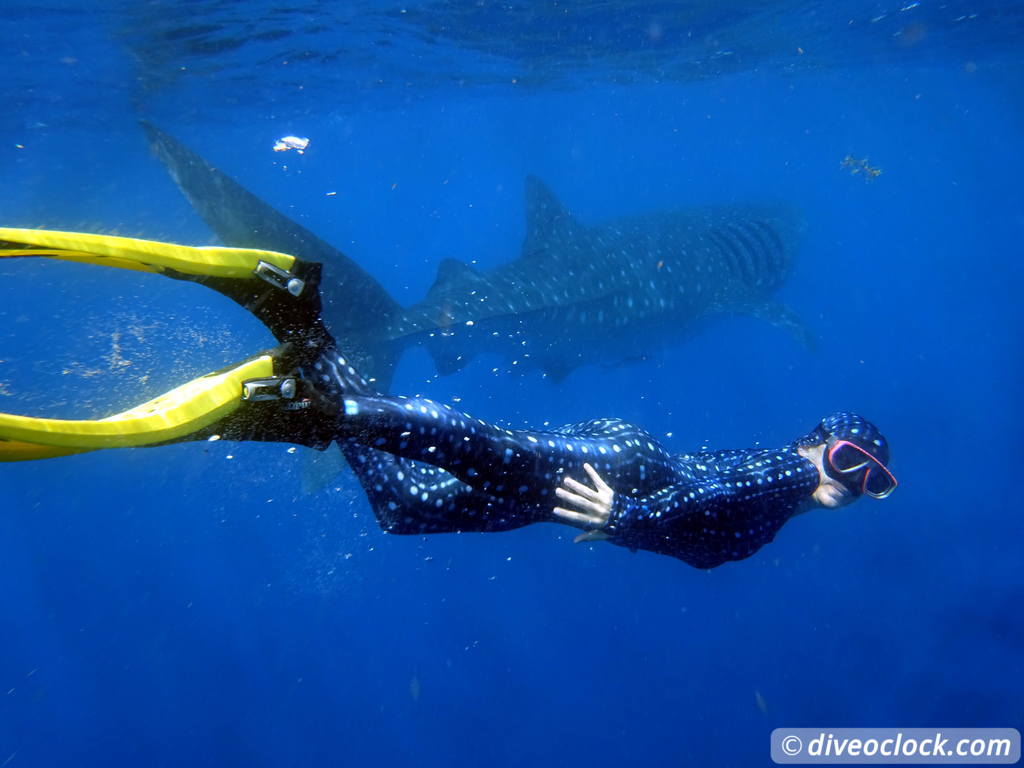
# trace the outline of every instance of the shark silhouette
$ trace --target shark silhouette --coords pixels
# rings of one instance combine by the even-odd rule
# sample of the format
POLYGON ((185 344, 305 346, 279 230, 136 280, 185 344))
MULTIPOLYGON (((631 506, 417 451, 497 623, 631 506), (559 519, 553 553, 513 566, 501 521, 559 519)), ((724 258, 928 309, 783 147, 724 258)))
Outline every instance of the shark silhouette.
POLYGON ((520 257, 485 273, 450 258, 441 262, 435 282, 422 302, 403 308, 359 264, 268 205, 178 141, 151 124, 143 123, 151 147, 194 208, 225 245, 283 251, 324 265, 324 315, 330 329, 382 390, 389 387, 395 363, 403 349, 413 344, 426 345, 440 374, 455 373, 480 352, 499 353, 522 369, 539 368, 557 381, 581 364, 626 362, 691 333, 710 317, 751 313, 789 331, 810 346, 813 338, 792 311, 772 298, 790 273, 803 224, 793 209, 783 205, 740 205, 691 208, 624 218, 589 226, 579 221, 537 177, 527 177, 525 185, 527 231, 520 257))

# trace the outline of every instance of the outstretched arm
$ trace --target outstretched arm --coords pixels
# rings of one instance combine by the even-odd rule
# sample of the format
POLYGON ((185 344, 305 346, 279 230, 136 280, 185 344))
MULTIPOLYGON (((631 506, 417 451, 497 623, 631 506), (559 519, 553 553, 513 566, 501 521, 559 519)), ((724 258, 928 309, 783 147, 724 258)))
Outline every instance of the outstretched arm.
POLYGON ((792 460, 782 458, 784 451, 769 451, 750 455, 746 463, 685 479, 644 495, 615 494, 608 521, 602 528, 612 543, 671 555, 699 568, 710 568, 729 560, 743 559, 774 538, 775 534, 807 498, 817 483, 817 478, 809 464, 798 457, 792 460))
POLYGON ((668 541, 686 532, 686 518, 696 519, 710 515, 712 510, 726 507, 730 502, 728 495, 718 492, 709 494, 692 481, 672 484, 642 497, 631 497, 624 494, 616 494, 590 464, 584 464, 583 468, 593 484, 593 488, 567 476, 554 493, 566 506, 554 508, 553 514, 559 521, 588 531, 574 539, 577 543, 586 541, 607 540, 633 548, 663 549, 668 541))

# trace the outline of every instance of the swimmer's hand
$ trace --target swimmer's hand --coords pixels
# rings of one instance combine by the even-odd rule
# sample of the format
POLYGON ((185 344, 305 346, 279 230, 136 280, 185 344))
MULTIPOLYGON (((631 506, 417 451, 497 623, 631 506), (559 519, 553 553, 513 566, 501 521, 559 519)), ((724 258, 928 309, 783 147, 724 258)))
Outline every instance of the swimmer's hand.
MULTIPOLYGON (((610 518, 614 492, 603 480, 590 464, 586 463, 582 466, 596 487, 592 488, 569 477, 564 478, 562 486, 556 488, 555 495, 565 503, 565 507, 555 507, 553 513, 561 521, 579 528, 591 529, 605 525, 610 518)), ((589 530, 587 534, 577 538, 577 541, 600 540, 599 531, 589 530)))

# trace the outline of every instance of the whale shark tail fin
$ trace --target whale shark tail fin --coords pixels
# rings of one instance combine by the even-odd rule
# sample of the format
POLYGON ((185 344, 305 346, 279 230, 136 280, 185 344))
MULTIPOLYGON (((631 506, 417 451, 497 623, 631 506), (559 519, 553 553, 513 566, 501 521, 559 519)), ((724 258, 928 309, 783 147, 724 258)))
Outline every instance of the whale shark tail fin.
POLYGON ((372 276, 345 255, 250 192, 175 138, 148 122, 141 121, 151 150, 161 162, 196 212, 225 245, 238 248, 256 248, 280 252, 323 265, 324 276, 322 284, 323 315, 330 331, 352 348, 350 352, 366 375, 375 379, 377 388, 387 391, 399 353, 386 339, 388 326, 402 315, 403 309, 372 276))

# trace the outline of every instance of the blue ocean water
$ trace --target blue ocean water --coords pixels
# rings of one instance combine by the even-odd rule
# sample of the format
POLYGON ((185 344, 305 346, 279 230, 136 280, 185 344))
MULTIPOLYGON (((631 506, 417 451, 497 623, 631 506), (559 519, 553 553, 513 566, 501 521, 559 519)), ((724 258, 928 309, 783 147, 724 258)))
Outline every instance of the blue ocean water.
MULTIPOLYGON (((1022 726, 1024 579, 1020 507, 1022 203, 1022 4, 986 2, 705 3, 479 2, 244 4, 155 2, 12 4, 0 24, 6 59, 0 134, 0 222, 209 244, 213 238, 148 151, 137 119, 154 120, 275 206, 355 258, 403 303, 420 300, 447 256, 490 266, 517 257, 524 232, 521 184, 527 172, 541 176, 584 222, 705 202, 787 201, 801 208, 808 226, 796 271, 781 294, 821 338, 815 354, 755 318, 718 319, 688 340, 628 366, 578 369, 559 385, 484 356, 455 376, 439 378, 422 349, 404 356, 393 389, 453 401, 478 417, 529 426, 613 415, 643 425, 675 449, 785 444, 837 408, 861 411, 887 432, 900 487, 891 499, 797 517, 755 557, 705 572, 668 558, 599 544, 572 546, 573 531, 546 524, 497 535, 384 537, 351 475, 310 478, 301 453, 276 445, 216 443, 100 453, 0 468, 0 767, 70 765, 690 765, 770 765, 768 735, 775 726, 1022 726), (311 138, 306 154, 272 152, 273 141, 288 133, 311 138), (883 170, 872 182, 840 165, 848 154, 883 170)), ((271 345, 270 335, 236 306, 193 285, 69 264, 0 263, 0 411, 101 416, 271 345)))

